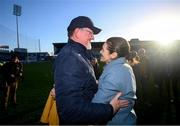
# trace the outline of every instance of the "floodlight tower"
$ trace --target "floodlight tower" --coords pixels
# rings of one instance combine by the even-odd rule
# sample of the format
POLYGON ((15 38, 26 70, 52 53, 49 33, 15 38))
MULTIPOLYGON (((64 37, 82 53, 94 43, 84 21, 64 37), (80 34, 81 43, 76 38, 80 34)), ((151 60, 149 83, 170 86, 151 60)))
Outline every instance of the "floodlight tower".
POLYGON ((18 25, 18 16, 21 16, 21 6, 14 4, 13 9, 13 15, 17 16, 16 17, 16 21, 17 31, 17 46, 19 49, 19 38, 18 25))

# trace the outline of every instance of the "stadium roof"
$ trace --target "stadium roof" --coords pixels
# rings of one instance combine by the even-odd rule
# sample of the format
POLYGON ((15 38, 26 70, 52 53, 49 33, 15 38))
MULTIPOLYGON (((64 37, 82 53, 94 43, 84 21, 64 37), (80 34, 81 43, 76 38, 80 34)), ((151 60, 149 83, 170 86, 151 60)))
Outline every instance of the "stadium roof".
POLYGON ((7 45, 0 45, 0 48, 9 49, 9 46, 7 45))

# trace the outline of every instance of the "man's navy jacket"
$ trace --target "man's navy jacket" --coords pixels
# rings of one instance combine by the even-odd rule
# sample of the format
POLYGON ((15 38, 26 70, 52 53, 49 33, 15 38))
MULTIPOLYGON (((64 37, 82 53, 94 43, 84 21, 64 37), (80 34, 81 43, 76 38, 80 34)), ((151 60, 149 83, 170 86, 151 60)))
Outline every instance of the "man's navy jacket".
POLYGON ((110 104, 92 103, 91 102, 92 99, 97 90, 97 86, 93 68, 88 59, 87 52, 86 48, 82 45, 79 43, 69 40, 69 41, 65 46, 59 53, 56 59, 55 64, 55 71, 54 75, 55 85, 56 100, 57 108, 60 120, 60 124, 104 124, 113 117, 113 109, 111 105, 110 104))

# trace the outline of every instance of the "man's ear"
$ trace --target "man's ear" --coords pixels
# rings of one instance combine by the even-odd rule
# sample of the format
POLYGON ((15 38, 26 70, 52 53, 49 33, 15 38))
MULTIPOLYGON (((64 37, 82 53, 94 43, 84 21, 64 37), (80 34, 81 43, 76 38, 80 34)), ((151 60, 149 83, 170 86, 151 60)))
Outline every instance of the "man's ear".
POLYGON ((111 55, 111 59, 113 59, 117 58, 118 55, 117 52, 113 52, 111 55))
POLYGON ((79 28, 75 28, 74 31, 75 33, 79 32, 80 29, 79 28))
POLYGON ((76 39, 74 40, 79 39, 79 33, 80 29, 79 28, 75 28, 73 32, 73 39, 76 39))

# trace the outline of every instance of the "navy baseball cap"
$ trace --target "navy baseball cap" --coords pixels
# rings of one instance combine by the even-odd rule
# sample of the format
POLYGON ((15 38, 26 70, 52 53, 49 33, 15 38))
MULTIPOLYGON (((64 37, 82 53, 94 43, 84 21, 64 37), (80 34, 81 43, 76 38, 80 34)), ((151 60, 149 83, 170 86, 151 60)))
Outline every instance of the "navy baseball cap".
POLYGON ((91 29, 92 30, 94 34, 98 34, 101 30, 100 28, 95 27, 93 23, 89 17, 83 16, 79 16, 75 18, 74 18, 70 23, 67 29, 68 32, 74 30, 76 28, 86 28, 86 27, 91 29))

